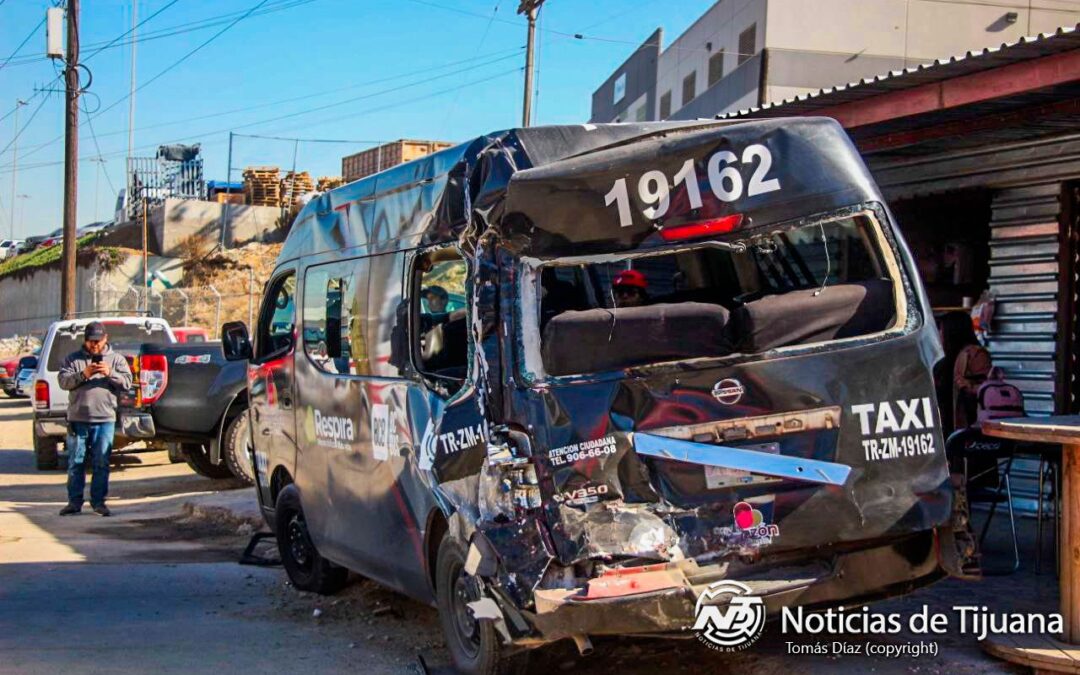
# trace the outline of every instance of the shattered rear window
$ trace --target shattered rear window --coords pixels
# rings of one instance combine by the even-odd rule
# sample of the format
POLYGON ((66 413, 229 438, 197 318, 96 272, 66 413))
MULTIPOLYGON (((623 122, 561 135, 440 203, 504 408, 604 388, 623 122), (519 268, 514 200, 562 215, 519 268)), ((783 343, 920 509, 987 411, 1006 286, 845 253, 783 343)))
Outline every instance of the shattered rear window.
POLYGON ((592 373, 680 360, 757 353, 792 346, 844 339, 877 333, 894 326, 898 313, 897 283, 883 255, 878 227, 866 213, 800 227, 760 232, 736 241, 695 243, 651 254, 576 260, 573 264, 557 261, 539 267, 539 320, 543 369, 553 376, 592 373))

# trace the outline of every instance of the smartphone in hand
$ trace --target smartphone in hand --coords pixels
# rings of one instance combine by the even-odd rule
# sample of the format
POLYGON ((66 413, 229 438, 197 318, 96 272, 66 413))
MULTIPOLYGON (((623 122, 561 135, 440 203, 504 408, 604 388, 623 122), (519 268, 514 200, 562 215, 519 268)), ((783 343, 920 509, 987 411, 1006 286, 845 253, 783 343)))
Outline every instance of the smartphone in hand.
POLYGON ((91 362, 94 364, 98 364, 102 363, 103 357, 101 354, 95 354, 91 356, 91 362))

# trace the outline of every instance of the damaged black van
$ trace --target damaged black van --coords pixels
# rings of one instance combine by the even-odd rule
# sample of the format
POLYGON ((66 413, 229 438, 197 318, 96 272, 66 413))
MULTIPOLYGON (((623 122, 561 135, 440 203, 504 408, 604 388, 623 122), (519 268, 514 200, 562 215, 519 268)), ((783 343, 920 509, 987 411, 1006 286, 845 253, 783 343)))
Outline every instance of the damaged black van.
POLYGON ((842 129, 830 119, 798 118, 732 124, 706 121, 530 128, 492 134, 323 193, 300 212, 279 256, 251 337, 239 322, 223 326, 224 350, 231 359, 248 359, 253 450, 259 499, 292 583, 301 589, 331 594, 354 571, 437 607, 455 664, 463 672, 487 673, 521 663, 531 647, 568 637, 586 649, 591 635, 644 634, 691 637, 699 606, 728 604, 732 595, 708 591, 720 581, 738 580, 774 614, 783 606, 849 605, 903 593, 960 570, 973 552, 948 472, 931 371, 941 353, 928 304, 908 252, 871 177, 842 129))

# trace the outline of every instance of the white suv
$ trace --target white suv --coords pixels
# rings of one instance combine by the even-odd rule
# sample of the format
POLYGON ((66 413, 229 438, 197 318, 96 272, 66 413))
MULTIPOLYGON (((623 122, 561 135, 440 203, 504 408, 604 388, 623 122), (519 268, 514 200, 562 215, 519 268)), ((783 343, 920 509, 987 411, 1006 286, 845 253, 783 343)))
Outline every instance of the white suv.
MULTIPOLYGON (((118 316, 114 317, 88 317, 54 322, 49 328, 43 341, 34 378, 33 399, 34 403, 33 438, 37 467, 42 470, 55 469, 59 466, 58 446, 67 436, 66 412, 69 393, 60 388, 57 374, 66 357, 81 348, 86 324, 97 320, 104 324, 112 347, 131 361, 138 356, 142 344, 150 343, 159 344, 176 342, 170 325, 163 319, 145 316, 118 316)), ((125 420, 121 419, 122 424, 117 428, 116 448, 138 439, 121 436, 125 420)), ((153 373, 143 373, 143 379, 152 379, 153 373)), ((132 404, 136 397, 132 392, 132 404)), ((122 395, 121 406, 125 403, 122 395)))

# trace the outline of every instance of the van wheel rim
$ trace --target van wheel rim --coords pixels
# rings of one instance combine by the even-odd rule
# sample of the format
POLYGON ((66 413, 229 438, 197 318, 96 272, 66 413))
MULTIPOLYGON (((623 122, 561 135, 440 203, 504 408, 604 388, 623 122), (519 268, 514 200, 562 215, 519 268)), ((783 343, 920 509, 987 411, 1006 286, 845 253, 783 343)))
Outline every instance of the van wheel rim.
POLYGON ((459 638, 459 642, 470 658, 474 657, 479 653, 480 643, 480 629, 479 624, 468 607, 468 603, 473 601, 474 592, 470 581, 465 573, 464 568, 460 567, 457 572, 451 594, 453 605, 453 617, 455 628, 459 638))
POLYGON ((306 569, 310 566, 312 555, 312 550, 306 530, 305 523, 300 515, 296 515, 289 521, 288 530, 288 543, 290 554, 299 567, 306 569))

